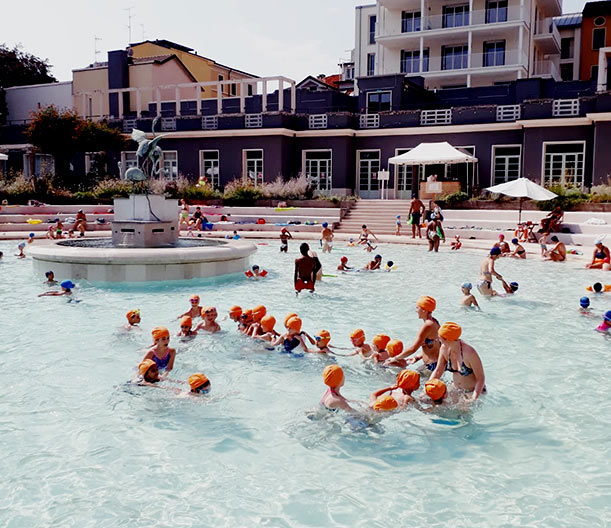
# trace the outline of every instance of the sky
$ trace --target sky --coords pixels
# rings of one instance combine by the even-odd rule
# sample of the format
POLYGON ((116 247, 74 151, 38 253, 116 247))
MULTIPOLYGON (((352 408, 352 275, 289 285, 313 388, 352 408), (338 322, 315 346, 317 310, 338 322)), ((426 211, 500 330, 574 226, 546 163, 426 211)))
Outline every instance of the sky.
MULTIPOLYGON (((98 61, 106 61, 106 51, 126 48, 129 42, 128 15, 126 8, 131 7, 132 43, 146 39, 166 39, 195 49, 197 53, 234 68, 261 76, 283 75, 299 81, 308 75, 339 73, 338 62, 349 59, 354 43, 354 6, 375 2, 359 0, 172 0, 54 0, 10 0, 3 5, 2 21, 0 25, 0 41, 10 46, 21 44, 24 50, 42 58, 47 58, 52 66, 51 72, 59 81, 72 80, 72 69, 85 67, 95 60, 95 37, 97 36, 98 61)), ((586 0, 563 0, 563 12, 579 12, 586 0)))

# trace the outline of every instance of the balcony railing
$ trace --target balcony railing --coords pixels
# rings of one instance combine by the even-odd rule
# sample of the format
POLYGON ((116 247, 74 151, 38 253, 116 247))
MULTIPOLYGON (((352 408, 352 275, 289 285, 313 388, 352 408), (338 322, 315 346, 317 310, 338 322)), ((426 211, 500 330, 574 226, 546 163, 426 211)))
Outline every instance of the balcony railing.
POLYGON ((554 62, 550 60, 541 60, 534 63, 534 76, 549 76, 558 81, 561 80, 560 74, 558 68, 554 62))
POLYGON ((518 103, 517 105, 501 105, 497 106, 496 117, 497 122, 511 121, 516 121, 520 119, 521 115, 521 107, 518 103))
POLYGON ((422 126, 435 125, 440 125, 451 124, 452 120, 452 109, 439 109, 437 110, 422 110, 420 117, 420 122, 422 126))
POLYGON ((176 129, 176 118, 174 117, 162 117, 161 122, 161 131, 175 131, 176 129))
POLYGON ((579 114, 579 99, 558 99, 553 101, 552 114, 554 117, 558 117, 575 116, 579 114))
POLYGON ((201 121, 202 130, 214 130, 218 129, 218 116, 202 116, 201 121))
POLYGON ((513 6, 506 8, 476 10, 464 13, 442 14, 423 16, 411 19, 408 24, 404 22, 399 12, 394 16, 387 16, 385 25, 378 23, 376 27, 376 40, 401 35, 418 34, 422 31, 429 31, 470 26, 487 25, 524 20, 525 10, 522 6, 513 6))
POLYGON ((326 129, 328 125, 328 119, 327 114, 314 114, 308 116, 308 123, 309 129, 326 129))
POLYGON ((137 125, 137 120, 135 119, 124 119, 122 125, 122 132, 125 133, 131 133, 133 130, 137 125))
POLYGON ((379 128, 379 124, 380 122, 379 118, 379 114, 361 114, 359 120, 359 124, 360 128, 379 128))
POLYGON ((262 119, 262 114, 247 114, 244 116, 245 122, 245 128, 261 128, 263 124, 262 119))
POLYGON ((469 62, 469 54, 458 54, 439 56, 429 56, 428 67, 428 73, 447 71, 457 71, 476 68, 490 68, 504 66, 522 67, 526 68, 528 63, 528 56, 521 50, 513 49, 511 50, 496 50, 483 53, 471 53, 469 62))

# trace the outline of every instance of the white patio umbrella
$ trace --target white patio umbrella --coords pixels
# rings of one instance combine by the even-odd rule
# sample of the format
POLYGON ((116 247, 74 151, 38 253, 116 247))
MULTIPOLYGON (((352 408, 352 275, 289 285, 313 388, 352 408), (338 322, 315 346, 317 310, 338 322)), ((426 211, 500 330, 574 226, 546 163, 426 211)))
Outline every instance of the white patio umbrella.
POLYGON ((0 161, 4 161, 8 160, 8 156, 6 154, 2 153, 0 153, 0 161))
POLYGON ((487 188, 486 190, 490 192, 520 198, 519 205, 519 223, 521 223, 522 198, 528 198, 537 201, 551 200, 558 195, 535 183, 527 178, 519 178, 514 180, 487 188))

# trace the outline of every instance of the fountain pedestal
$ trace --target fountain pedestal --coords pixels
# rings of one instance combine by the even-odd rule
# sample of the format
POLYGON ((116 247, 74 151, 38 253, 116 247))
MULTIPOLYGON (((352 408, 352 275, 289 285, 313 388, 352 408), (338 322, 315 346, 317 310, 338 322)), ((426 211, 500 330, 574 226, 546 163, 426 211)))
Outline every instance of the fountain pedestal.
POLYGON ((130 195, 129 198, 118 198, 114 200, 114 218, 111 224, 113 246, 123 248, 142 248, 171 247, 177 242, 179 233, 178 224, 179 207, 176 199, 167 199, 163 196, 153 195, 130 195))

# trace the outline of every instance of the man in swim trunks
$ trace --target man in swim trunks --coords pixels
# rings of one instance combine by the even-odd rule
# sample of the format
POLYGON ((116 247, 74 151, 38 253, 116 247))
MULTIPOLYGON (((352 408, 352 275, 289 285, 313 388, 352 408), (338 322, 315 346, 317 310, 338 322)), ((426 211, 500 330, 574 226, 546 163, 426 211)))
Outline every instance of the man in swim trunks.
POLYGON ((420 223, 421 222, 421 218, 425 211, 425 207, 423 203, 419 198, 414 198, 411 203, 408 215, 410 217, 412 228, 412 238, 415 238, 416 229, 417 230, 419 238, 422 238, 420 223))
POLYGON ((325 253, 325 252, 330 253, 333 246, 333 243, 332 243, 334 235, 332 229, 328 227, 328 223, 325 222, 322 224, 323 228, 321 235, 322 247, 322 252, 325 253))
POLYGON ((480 272, 477 284, 477 287, 480 293, 485 296, 490 297, 497 295, 497 292, 492 287, 492 276, 495 276, 498 280, 502 281, 503 277, 494 270, 494 263, 501 255, 501 249, 496 246, 491 249, 489 255, 480 263, 480 272))
POLYGON ((302 243, 300 246, 300 252, 302 256, 295 260, 294 281, 295 290, 299 293, 304 289, 314 291, 317 273, 321 268, 320 261, 309 254, 310 249, 308 243, 302 243))
POLYGON ((554 235, 551 237, 551 241, 555 243, 554 247, 548 251, 544 258, 546 260, 561 262, 566 260, 566 256, 567 252, 565 244, 559 241, 558 237, 554 235))

